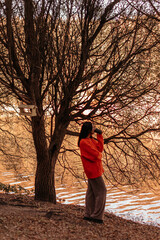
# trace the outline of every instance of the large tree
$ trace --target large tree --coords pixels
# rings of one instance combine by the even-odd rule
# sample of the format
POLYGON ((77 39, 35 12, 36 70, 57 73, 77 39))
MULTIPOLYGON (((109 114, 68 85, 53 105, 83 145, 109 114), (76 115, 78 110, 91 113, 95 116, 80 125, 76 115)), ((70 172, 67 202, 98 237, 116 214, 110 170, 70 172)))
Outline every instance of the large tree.
MULTIPOLYGON (((47 0, 2 0, 0 4, 0 84, 24 104, 35 105, 37 109, 37 116, 31 116, 32 131, 37 157, 37 168, 35 180, 35 199, 56 202, 55 183, 54 177, 56 161, 66 133, 74 134, 69 127, 72 122, 76 124, 85 119, 90 119, 98 123, 101 119, 104 129, 112 129, 109 134, 105 136, 105 143, 114 143, 114 152, 116 146, 118 158, 120 152, 124 152, 127 159, 130 155, 130 150, 135 150, 134 145, 130 140, 140 141, 139 137, 152 130, 158 130, 157 125, 146 124, 145 120, 154 115, 159 98, 158 92, 159 84, 157 74, 150 69, 152 59, 150 57, 156 50, 159 39, 157 27, 157 21, 142 13, 127 1, 121 0, 108 1, 96 0, 69 0, 65 1, 47 0), (46 120, 50 125, 49 137, 47 133, 48 127, 46 120)), ((110 148, 106 154, 115 158, 114 164, 119 165, 113 152, 110 148)), ((122 171, 122 166, 117 167, 122 171)), ((125 164, 128 165, 128 159, 125 164)))

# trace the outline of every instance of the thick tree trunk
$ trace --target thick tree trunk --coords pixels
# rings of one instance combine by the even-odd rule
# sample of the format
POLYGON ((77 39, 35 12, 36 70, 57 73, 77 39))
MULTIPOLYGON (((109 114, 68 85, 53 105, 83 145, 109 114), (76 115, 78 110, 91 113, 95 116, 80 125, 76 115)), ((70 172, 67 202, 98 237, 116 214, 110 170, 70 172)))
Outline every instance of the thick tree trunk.
POLYGON ((54 179, 53 170, 51 174, 51 163, 48 150, 47 143, 45 135, 44 119, 37 116, 32 118, 32 130, 35 147, 37 156, 37 166, 35 180, 35 199, 38 200, 45 201, 56 202, 56 198, 54 182, 54 179))
POLYGON ((56 203, 56 194, 55 190, 54 173, 54 169, 51 169, 51 165, 49 161, 47 156, 43 161, 37 162, 37 167, 35 181, 35 200, 46 201, 56 203))
POLYGON ((51 140, 51 143, 48 149, 45 134, 44 119, 37 116, 32 118, 32 130, 37 156, 37 166, 35 180, 35 198, 36 200, 45 201, 56 203, 55 179, 55 167, 60 148, 63 141, 68 124, 63 124, 59 121, 56 125, 54 133, 51 140))

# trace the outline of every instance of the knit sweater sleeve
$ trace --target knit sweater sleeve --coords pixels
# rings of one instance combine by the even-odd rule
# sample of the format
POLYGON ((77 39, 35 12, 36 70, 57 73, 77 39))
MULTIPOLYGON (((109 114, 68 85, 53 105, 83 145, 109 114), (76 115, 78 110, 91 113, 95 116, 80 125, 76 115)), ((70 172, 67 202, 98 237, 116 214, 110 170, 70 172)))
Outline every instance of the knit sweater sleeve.
POLYGON ((102 134, 97 134, 97 141, 98 139, 97 147, 100 152, 102 152, 104 149, 104 140, 102 134))
POLYGON ((85 157, 86 158, 91 161, 94 161, 101 160, 102 156, 102 153, 100 152, 95 144, 87 139, 82 139, 80 143, 81 156, 85 157))

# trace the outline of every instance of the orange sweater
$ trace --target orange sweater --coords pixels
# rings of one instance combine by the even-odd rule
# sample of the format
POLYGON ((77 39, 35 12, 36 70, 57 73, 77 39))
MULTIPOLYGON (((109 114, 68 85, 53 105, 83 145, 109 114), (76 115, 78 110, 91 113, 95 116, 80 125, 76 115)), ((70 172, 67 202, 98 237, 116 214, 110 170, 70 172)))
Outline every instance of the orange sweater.
POLYGON ((104 172, 102 164, 102 155, 103 147, 104 141, 103 143, 103 138, 102 134, 97 134, 97 140, 93 138, 89 138, 81 139, 80 143, 80 147, 81 157, 85 173, 88 178, 96 178, 102 175, 103 171, 104 172))

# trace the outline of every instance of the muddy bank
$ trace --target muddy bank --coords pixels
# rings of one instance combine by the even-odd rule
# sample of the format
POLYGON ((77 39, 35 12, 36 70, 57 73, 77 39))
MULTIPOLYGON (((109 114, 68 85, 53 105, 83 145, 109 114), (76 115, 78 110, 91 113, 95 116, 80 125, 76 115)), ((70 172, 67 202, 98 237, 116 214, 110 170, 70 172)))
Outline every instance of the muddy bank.
POLYGON ((104 224, 91 223, 83 220, 83 214, 85 208, 73 205, 66 205, 58 203, 55 205, 50 203, 34 201, 33 197, 16 195, 0 194, 0 240, 24 240, 28 239, 33 240, 39 240, 58 239, 65 240, 69 239, 82 240, 90 239, 113 240, 160 240, 160 228, 153 226, 140 224, 127 220, 121 218, 109 213, 105 213, 104 224))

